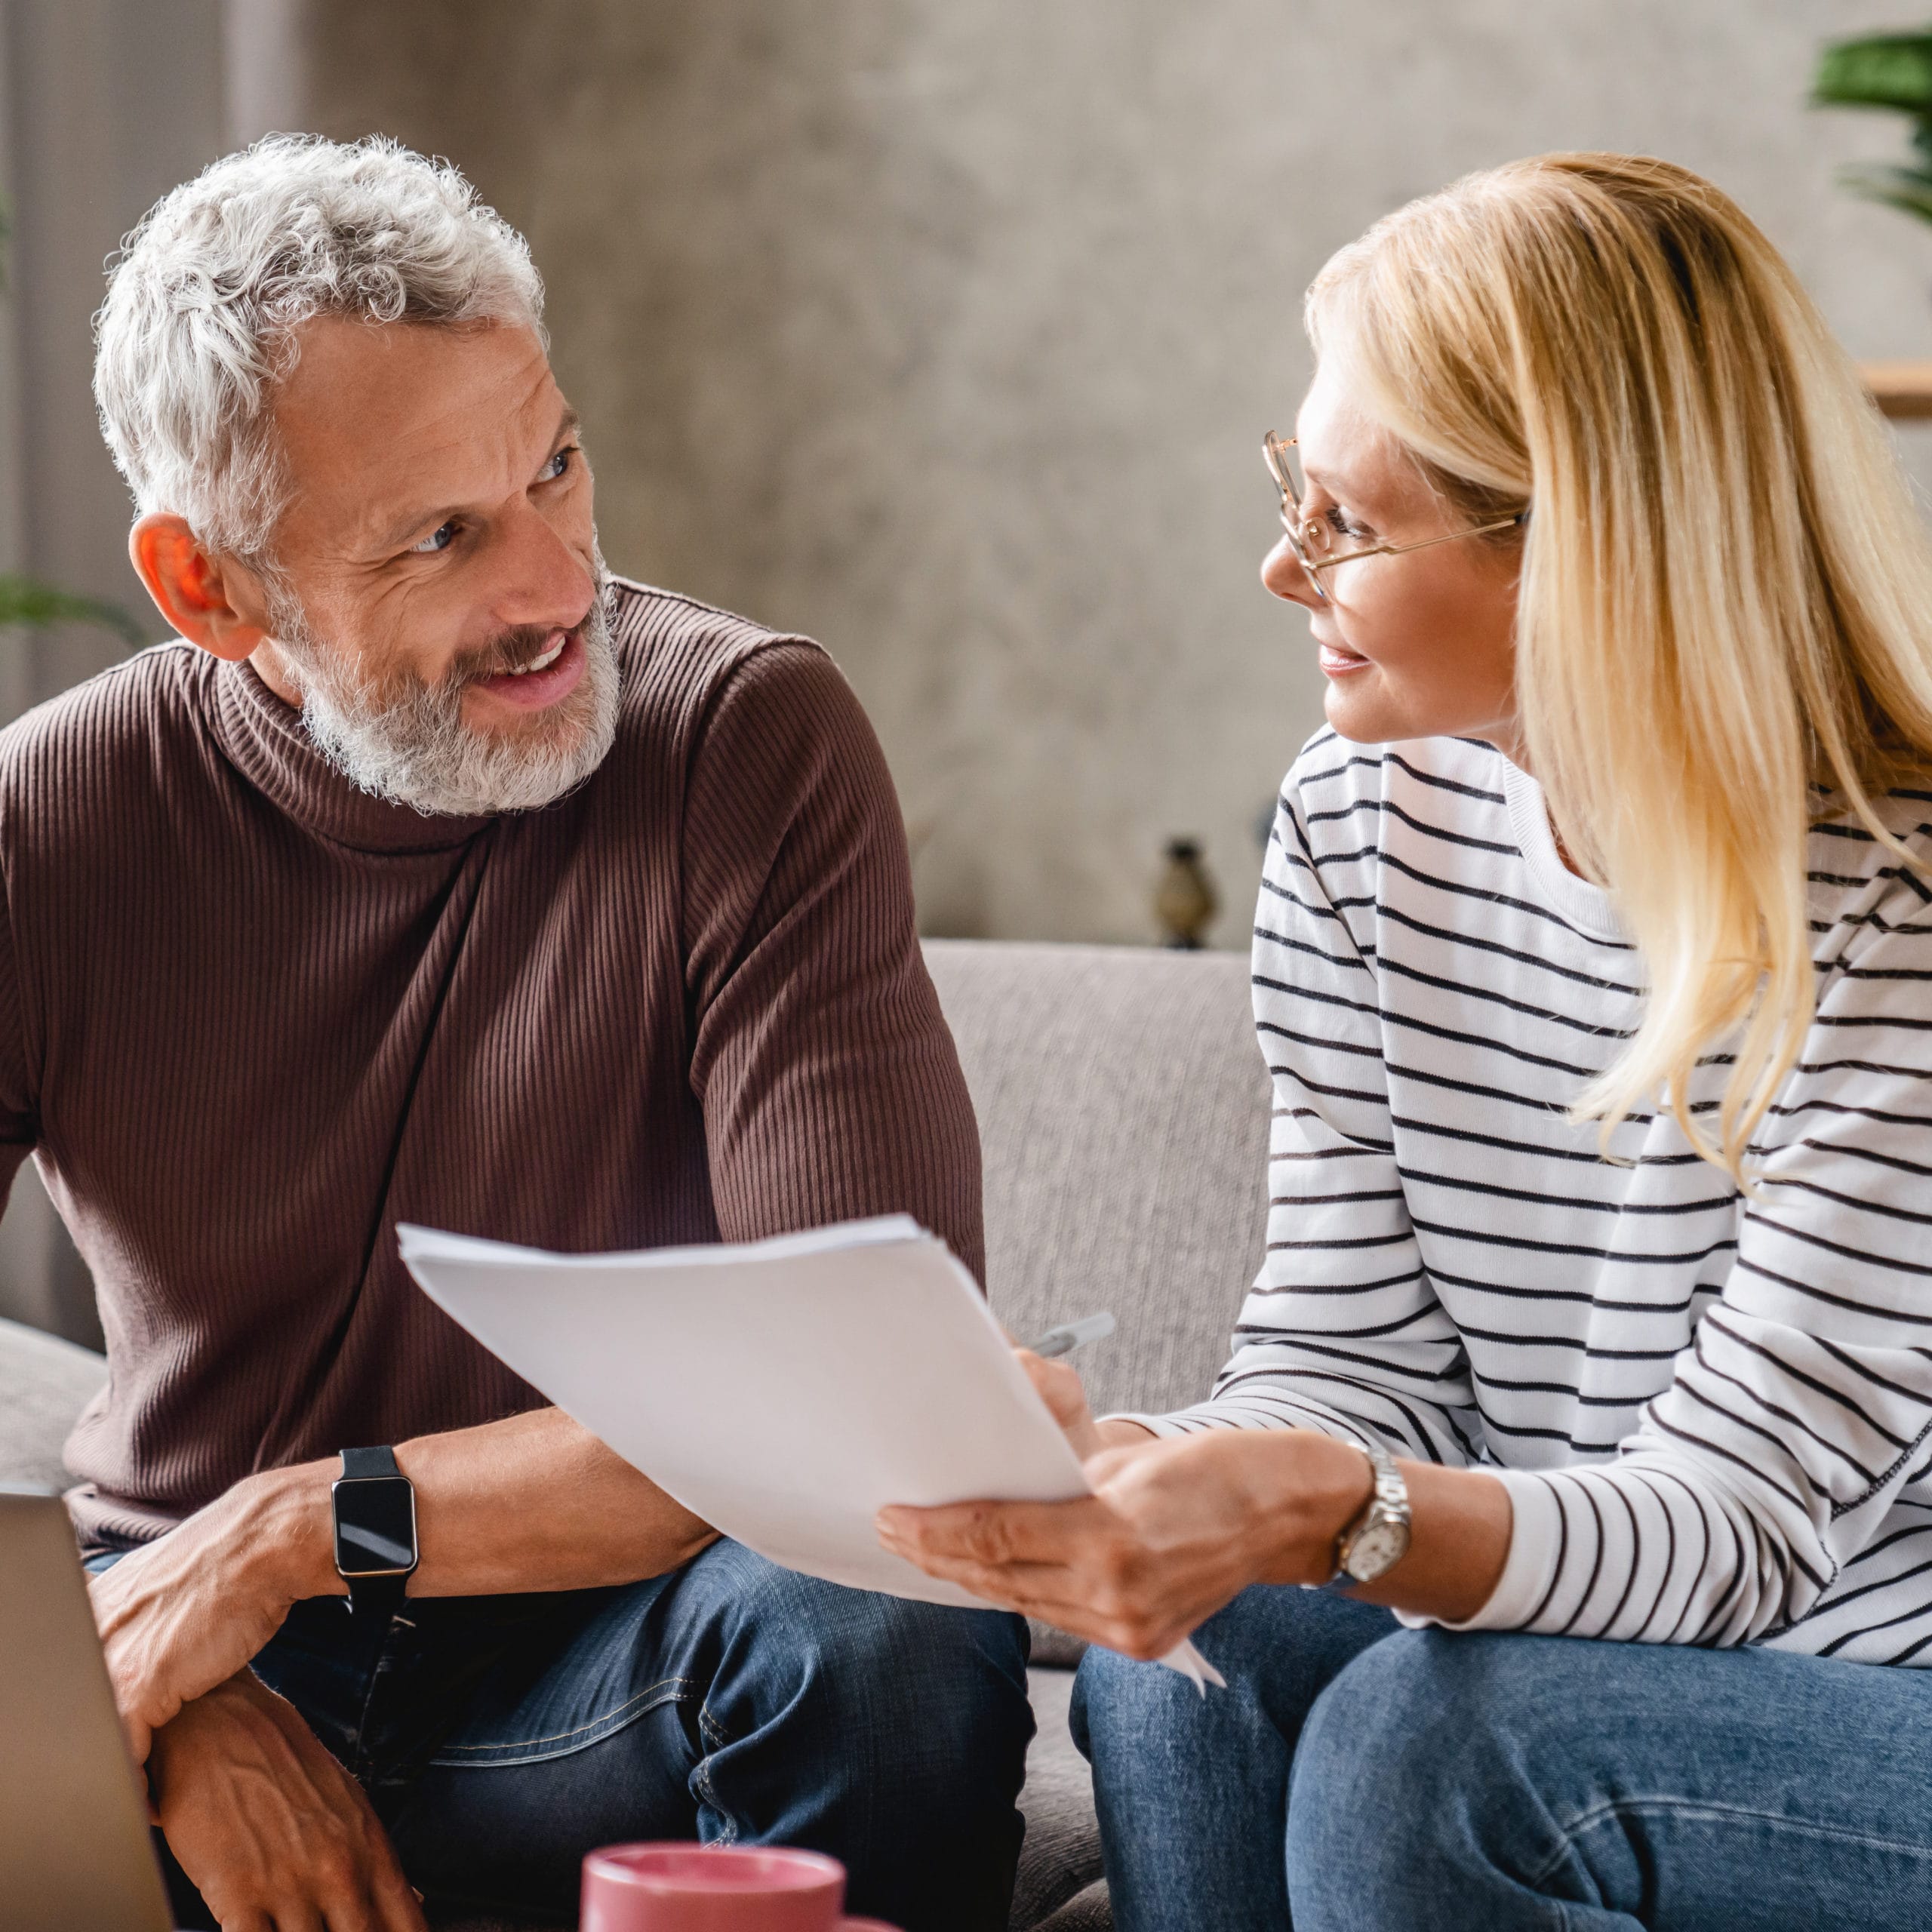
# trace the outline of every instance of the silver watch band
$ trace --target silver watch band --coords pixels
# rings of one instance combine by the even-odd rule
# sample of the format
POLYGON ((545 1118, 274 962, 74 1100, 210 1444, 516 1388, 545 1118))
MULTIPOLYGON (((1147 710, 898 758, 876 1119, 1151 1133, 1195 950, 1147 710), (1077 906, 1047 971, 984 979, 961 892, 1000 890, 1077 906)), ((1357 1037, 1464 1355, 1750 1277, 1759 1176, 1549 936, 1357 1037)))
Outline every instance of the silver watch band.
POLYGON ((1361 1445, 1371 1466, 1372 1490, 1367 1504, 1337 1537, 1335 1570, 1326 1587, 1338 1589, 1374 1581, 1392 1567, 1407 1552, 1411 1538, 1411 1512, 1406 1483, 1393 1457, 1378 1444, 1364 1443, 1361 1445))

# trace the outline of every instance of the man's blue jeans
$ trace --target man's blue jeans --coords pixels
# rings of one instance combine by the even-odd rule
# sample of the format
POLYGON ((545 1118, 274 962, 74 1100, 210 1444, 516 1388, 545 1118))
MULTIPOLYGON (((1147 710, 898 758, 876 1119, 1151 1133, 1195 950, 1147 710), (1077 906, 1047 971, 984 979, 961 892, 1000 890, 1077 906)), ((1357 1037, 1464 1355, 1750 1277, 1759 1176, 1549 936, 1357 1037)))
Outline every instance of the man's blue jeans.
POLYGON ((917 1932, 1004 1932, 1023 1829, 1015 1805, 1031 1730, 1024 1623, 1001 1613, 944 1609, 840 1588, 782 1570, 728 1541, 668 1576, 618 1588, 555 1595, 410 1601, 387 1626, 358 1626, 337 1598, 300 1603, 253 1666, 366 1788, 412 1881, 435 1906, 575 1924, 581 1857, 598 1844, 649 1838, 802 1845, 834 1854, 849 1868, 848 1908, 917 1932))
POLYGON ((1388 1612, 1318 1592, 1252 1588, 1197 1633, 1201 1649, 1229 1681, 1203 1700, 1176 1675, 1091 1651, 1075 1689, 1075 1735, 1091 1760, 1118 1932, 1922 1932, 1932 1924, 1932 1673, 1752 1649, 1714 1651, 1525 1636, 1404 1631, 1388 1612))

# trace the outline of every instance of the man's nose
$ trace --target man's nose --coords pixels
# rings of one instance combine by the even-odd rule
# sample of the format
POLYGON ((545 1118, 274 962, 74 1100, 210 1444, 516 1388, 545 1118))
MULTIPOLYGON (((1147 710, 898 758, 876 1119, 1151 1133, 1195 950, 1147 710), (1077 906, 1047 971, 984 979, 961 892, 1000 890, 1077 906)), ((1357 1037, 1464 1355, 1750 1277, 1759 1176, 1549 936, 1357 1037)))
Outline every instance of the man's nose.
POLYGON ((492 601, 494 616, 506 627, 574 628, 586 614, 595 592, 595 579, 586 555, 533 507, 514 518, 497 558, 498 580, 492 601))
POLYGON ((1309 573, 1302 565, 1284 534, 1264 558, 1260 574, 1265 586, 1276 597, 1298 603, 1312 610, 1321 608, 1324 601, 1309 573))

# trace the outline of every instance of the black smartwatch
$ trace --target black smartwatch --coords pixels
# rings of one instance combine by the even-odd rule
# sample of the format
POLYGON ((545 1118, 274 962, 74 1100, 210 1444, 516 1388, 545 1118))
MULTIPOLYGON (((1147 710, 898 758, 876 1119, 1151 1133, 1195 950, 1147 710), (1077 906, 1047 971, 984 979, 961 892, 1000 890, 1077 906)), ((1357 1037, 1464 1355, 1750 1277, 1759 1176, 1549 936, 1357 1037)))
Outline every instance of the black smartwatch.
POLYGON ((355 1617, 387 1619, 401 1607, 408 1580, 418 1564, 414 1486, 400 1470, 391 1447, 344 1449, 341 1453, 343 1476, 332 1485, 335 1567, 349 1586, 349 1607, 355 1617))

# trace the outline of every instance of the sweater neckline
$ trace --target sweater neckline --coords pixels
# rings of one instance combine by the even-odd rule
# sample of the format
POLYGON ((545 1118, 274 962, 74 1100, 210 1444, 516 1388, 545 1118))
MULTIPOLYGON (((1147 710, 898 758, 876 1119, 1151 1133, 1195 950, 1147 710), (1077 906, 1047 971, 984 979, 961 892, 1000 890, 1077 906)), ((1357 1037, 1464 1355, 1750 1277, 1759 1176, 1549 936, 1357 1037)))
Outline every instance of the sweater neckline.
POLYGON ((1591 937, 1619 943, 1628 943, 1609 893, 1570 869, 1558 852, 1545 795, 1534 778, 1502 756, 1504 789, 1515 840, 1532 878, 1551 909, 1591 937))
POLYGON ((411 806, 374 795, 355 785, 321 754, 308 735, 300 712, 270 689, 250 663, 218 663, 214 677, 213 724, 221 746, 243 777, 275 805, 304 829, 334 843, 365 852, 405 854, 448 850, 460 847, 491 822, 488 817, 424 814, 411 806))

